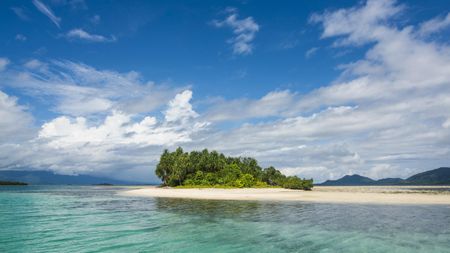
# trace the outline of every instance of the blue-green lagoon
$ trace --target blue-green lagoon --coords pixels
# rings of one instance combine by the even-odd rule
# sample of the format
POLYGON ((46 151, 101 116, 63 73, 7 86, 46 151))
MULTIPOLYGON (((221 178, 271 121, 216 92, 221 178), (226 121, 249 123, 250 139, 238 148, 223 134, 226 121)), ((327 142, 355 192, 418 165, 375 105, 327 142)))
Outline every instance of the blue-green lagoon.
POLYGON ((124 188, 119 187, 81 186, 12 186, 0 188, 0 252, 307 252, 403 252, 407 253, 422 252, 426 253, 450 252, 450 207, 442 205, 385 205, 329 204, 294 202, 220 201, 130 197, 118 195, 124 188))

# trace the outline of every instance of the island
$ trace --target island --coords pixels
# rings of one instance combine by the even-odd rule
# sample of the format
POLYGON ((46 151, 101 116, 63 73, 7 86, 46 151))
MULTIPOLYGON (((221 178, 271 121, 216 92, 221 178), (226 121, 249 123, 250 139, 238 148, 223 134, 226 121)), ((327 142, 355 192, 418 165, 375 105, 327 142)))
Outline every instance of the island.
POLYGON ((9 181, 0 181, 0 186, 24 186, 29 184, 23 182, 9 181))
MULTIPOLYGON (((156 167, 155 173, 162 181, 162 186, 143 186, 119 192, 124 196, 140 197, 218 200, 271 201, 292 201, 330 203, 379 204, 450 205, 450 186, 440 185, 370 185, 334 186, 318 185, 313 187, 313 179, 302 179, 296 176, 286 176, 273 167, 261 168, 255 158, 243 157, 228 157, 223 154, 205 149, 201 151, 184 152, 181 147, 172 152, 164 150, 156 167)), ((448 168, 442 168, 427 173, 420 173, 422 179, 425 176, 435 178, 437 174, 447 175, 448 168)), ((362 183, 372 182, 367 178, 362 177, 362 183)), ((408 182, 412 182, 410 178, 408 182)))
POLYGON ((155 173, 162 181, 164 186, 191 188, 199 188, 203 187, 212 188, 259 188, 280 187, 289 189, 304 190, 311 190, 313 186, 313 179, 302 179, 296 176, 286 176, 272 166, 265 168, 260 167, 256 159, 248 157, 229 157, 216 151, 210 152, 206 149, 199 151, 184 152, 182 148, 178 147, 174 152, 164 150, 156 167, 155 173))

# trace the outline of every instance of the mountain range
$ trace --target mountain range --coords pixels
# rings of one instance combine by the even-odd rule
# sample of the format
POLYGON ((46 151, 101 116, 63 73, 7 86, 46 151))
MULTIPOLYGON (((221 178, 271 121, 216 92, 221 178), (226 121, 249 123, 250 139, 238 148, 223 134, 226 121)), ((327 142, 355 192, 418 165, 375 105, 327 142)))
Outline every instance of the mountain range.
MULTIPOLYGON (((103 177, 98 177, 86 175, 60 175, 47 171, 0 171, 0 181, 10 181, 21 182, 34 185, 38 184, 57 185, 90 185, 103 184, 126 185, 149 184, 142 182, 133 182, 103 177)), ((336 180, 329 180, 317 185, 328 186, 357 186, 380 185, 450 185, 450 167, 443 167, 436 169, 416 174, 406 179, 396 178, 387 178, 376 180, 356 174, 354 175, 348 175, 336 180)))
POLYGON ((98 177, 86 175, 59 175, 52 172, 46 171, 13 171, 0 171, 0 181, 10 181, 21 182, 34 185, 76 185, 107 185, 111 184, 116 185, 129 185, 144 184, 142 183, 125 181, 102 177, 98 177))
POLYGON ((450 167, 440 167, 440 168, 416 174, 406 179, 396 178, 387 178, 376 180, 366 177, 355 174, 356 175, 347 175, 339 179, 335 180, 329 180, 317 185, 328 186, 356 186, 379 185, 450 185, 450 167))

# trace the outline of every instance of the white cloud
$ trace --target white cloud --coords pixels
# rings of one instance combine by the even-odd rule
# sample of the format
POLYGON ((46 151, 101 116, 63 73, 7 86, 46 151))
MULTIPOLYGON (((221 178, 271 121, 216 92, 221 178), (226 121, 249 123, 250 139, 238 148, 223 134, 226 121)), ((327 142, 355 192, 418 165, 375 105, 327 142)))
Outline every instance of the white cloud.
POLYGON ((43 125, 39 134, 39 138, 46 141, 49 146, 56 149, 65 148, 83 148, 85 145, 111 148, 117 146, 135 145, 148 146, 155 145, 159 146, 172 145, 176 143, 182 143, 190 140, 190 134, 194 131, 198 131, 203 128, 190 129, 170 124, 170 122, 164 122, 158 123, 155 117, 148 116, 137 122, 132 121, 132 115, 125 114, 120 112, 115 112, 107 116, 103 123, 97 126, 88 126, 87 118, 79 117, 73 119, 63 116, 57 118, 43 125))
POLYGON ((253 17, 248 17, 243 19, 239 19, 236 9, 228 9, 229 15, 222 21, 215 20, 211 23, 217 27, 229 27, 232 29, 235 36, 231 39, 227 41, 233 45, 233 53, 238 55, 242 55, 251 54, 253 50, 253 45, 252 43, 256 35, 259 30, 259 25, 254 21, 253 17))
POLYGON ((289 110, 295 98, 296 94, 286 90, 282 91, 274 91, 267 94, 260 99, 256 100, 245 99, 243 98, 229 101, 229 100, 218 99, 212 104, 204 116, 210 121, 218 121, 237 120, 253 118, 261 118, 273 116, 282 116, 282 114, 289 110))
POLYGON ((449 13, 444 17, 437 17, 427 21, 420 24, 419 28, 418 33, 421 36, 427 36, 440 31, 450 26, 450 13, 449 13))
MULTIPOLYGON (((50 169, 58 173, 67 174, 90 173, 110 176, 116 172, 122 175, 126 174, 125 171, 131 170, 141 175, 145 175, 147 179, 154 178, 153 173, 148 173, 154 165, 163 147, 171 147, 192 141, 193 135, 206 129, 207 123, 192 118, 182 124, 178 121, 172 122, 164 120, 160 121, 154 116, 141 116, 114 111, 107 115, 100 121, 82 117, 59 116, 43 124, 39 130, 32 126, 32 117, 26 112, 24 107, 17 104, 17 99, 0 92, 0 116, 5 118, 0 123, 0 168, 5 169, 23 168, 36 169, 50 169)), ((183 91, 172 100, 180 102, 180 97, 186 98, 185 94, 190 94, 190 91, 183 91)), ((189 100, 182 99, 181 106, 185 108, 193 108, 189 105, 189 100)), ((181 105, 177 102, 170 102, 167 110, 181 105)), ((128 178, 143 181, 142 177, 135 175, 128 178)), ((190 114, 195 115, 195 111, 191 110, 190 114)))
POLYGON ((0 57, 0 72, 5 70, 6 68, 9 64, 10 63, 9 59, 0 57))
POLYGON ((364 5, 346 9, 341 9, 334 11, 321 14, 313 14, 309 20, 313 23, 321 23, 323 26, 322 38, 328 38, 338 36, 345 36, 344 38, 338 39, 335 45, 340 45, 351 44, 360 45, 375 40, 380 33, 384 33, 385 27, 383 24, 388 20, 403 10, 403 6, 396 5, 395 1, 389 0, 368 0, 364 5))
POLYGON ((10 141, 16 141, 22 139, 27 136, 29 137, 29 133, 31 129, 32 125, 32 118, 26 111, 26 107, 20 106, 17 102, 17 98, 9 96, 0 90, 0 145, 6 143, 10 141))
MULTIPOLYGON (((85 117, 74 118, 65 116, 58 117, 44 124, 39 132, 38 142, 40 148, 48 154, 53 154, 49 161, 39 161, 38 167, 51 165, 53 169, 62 173, 81 172, 92 172, 92 167, 97 168, 95 172, 109 172, 113 170, 136 169, 140 170, 143 168, 147 171, 154 165, 163 147, 178 145, 192 141, 192 135, 204 130, 208 123, 192 119, 188 122, 159 121, 154 117, 146 116, 139 120, 134 115, 113 111, 111 115, 106 116, 101 123, 91 122, 85 117), (77 164, 76 168, 66 165, 69 161, 77 164)), ((179 101, 181 97, 186 98, 185 94, 190 94, 190 91, 184 91, 176 96, 168 106, 168 111, 175 106, 173 101, 179 101)), ((184 108, 191 108, 188 100, 181 99, 184 108)), ((196 113, 191 110, 192 115, 196 113)))
POLYGON ((176 95, 174 99, 169 102, 169 107, 165 113, 165 118, 167 122, 180 122, 184 123, 192 118, 194 118, 198 116, 198 115, 194 110, 193 112, 192 105, 188 102, 190 101, 192 97, 192 93, 189 89, 185 91, 176 95))
POLYGON ((170 88, 164 85, 157 85, 150 81, 143 81, 140 75, 134 71, 123 73, 106 70, 98 70, 88 65, 66 61, 59 61, 43 62, 33 58, 24 64, 25 69, 5 71, 0 77, 0 85, 19 89, 24 93, 31 96, 44 99, 50 106, 52 111, 73 116, 83 116, 95 113, 107 113, 111 110, 116 110, 128 113, 146 113, 161 107, 173 96, 183 88, 170 88))
POLYGON ((91 34, 87 32, 80 28, 76 28, 78 29, 72 29, 64 36, 69 39, 74 39, 83 40, 91 42, 112 42, 116 41, 116 37, 112 36, 110 38, 100 35, 95 34, 91 34))
POLYGON ((163 148, 192 142, 195 135, 207 129, 208 123, 197 118, 196 113, 190 103, 192 92, 181 88, 174 88, 143 81, 139 74, 135 72, 122 73, 106 70, 98 70, 86 65, 65 61, 56 61, 44 62, 34 59, 6 70, 0 76, 0 87, 7 87, 25 95, 32 96, 35 101, 45 101, 45 105, 33 104, 43 110, 46 105, 59 115, 40 126, 34 126, 32 117, 26 112, 26 108, 18 104, 16 99, 0 92, 0 116, 8 120, 0 121, 0 169, 49 169, 61 174, 72 174, 87 173, 97 175, 118 177, 141 181, 148 180, 157 180, 152 171, 163 148), (167 114, 160 115, 159 110, 165 106, 167 114))
POLYGON ((60 26, 61 18, 57 17, 53 12, 50 7, 49 7, 40 1, 38 0, 33 0, 32 2, 39 11, 45 15, 59 28, 60 28, 60 26))

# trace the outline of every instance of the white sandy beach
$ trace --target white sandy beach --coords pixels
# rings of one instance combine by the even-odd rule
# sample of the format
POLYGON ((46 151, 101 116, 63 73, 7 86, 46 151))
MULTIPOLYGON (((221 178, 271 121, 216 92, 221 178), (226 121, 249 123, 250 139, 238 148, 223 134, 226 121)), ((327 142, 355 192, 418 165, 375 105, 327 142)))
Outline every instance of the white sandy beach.
MULTIPOLYGON (((440 192, 432 191, 433 187, 397 187, 393 186, 347 187, 324 187, 317 186, 311 191, 303 191, 278 188, 253 188, 231 189, 203 188, 184 189, 176 188, 162 188, 148 186, 137 189, 129 190, 121 192, 120 194, 130 196, 152 197, 175 198, 205 199, 218 200, 242 200, 265 201, 301 201, 312 202, 335 203, 351 203, 374 204, 433 204, 450 205, 450 192, 440 192)), ((447 187, 434 187, 437 188, 449 188, 447 187)))

